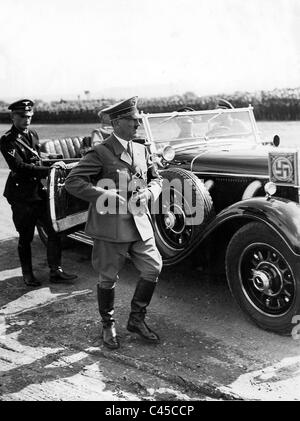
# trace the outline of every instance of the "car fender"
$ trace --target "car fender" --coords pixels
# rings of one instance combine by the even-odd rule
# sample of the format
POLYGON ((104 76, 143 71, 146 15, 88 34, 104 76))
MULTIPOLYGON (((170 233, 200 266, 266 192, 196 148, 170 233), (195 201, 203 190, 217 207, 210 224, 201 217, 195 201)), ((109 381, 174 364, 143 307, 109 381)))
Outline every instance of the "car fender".
POLYGON ((232 226, 236 221, 238 228, 248 222, 253 221, 261 222, 267 225, 279 235, 291 250, 295 254, 300 255, 300 205, 295 202, 279 198, 256 197, 238 202, 221 211, 206 228, 203 238, 209 236, 212 232, 221 227, 232 226))

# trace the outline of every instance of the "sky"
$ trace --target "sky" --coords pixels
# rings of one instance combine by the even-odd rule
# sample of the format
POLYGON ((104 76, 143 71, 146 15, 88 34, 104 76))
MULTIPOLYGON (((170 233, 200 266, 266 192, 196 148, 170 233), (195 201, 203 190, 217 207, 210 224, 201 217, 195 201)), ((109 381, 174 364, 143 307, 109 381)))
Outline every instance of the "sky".
POLYGON ((191 91, 200 96, 213 94, 300 87, 300 0, 87 0, 0 0, 0 100, 13 100, 24 97, 47 100, 63 98, 67 99, 86 98, 85 91, 90 91, 91 99, 110 95, 118 98, 136 95, 147 97, 173 95, 191 91))

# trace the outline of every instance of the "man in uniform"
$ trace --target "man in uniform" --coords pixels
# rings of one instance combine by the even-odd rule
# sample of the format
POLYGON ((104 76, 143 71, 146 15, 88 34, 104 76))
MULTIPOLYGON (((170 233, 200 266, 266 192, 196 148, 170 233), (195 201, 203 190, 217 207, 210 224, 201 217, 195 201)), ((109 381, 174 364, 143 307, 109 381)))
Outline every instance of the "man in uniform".
POLYGON ((157 343, 159 339, 158 335, 149 328, 145 322, 146 309, 150 302, 162 267, 162 259, 156 247, 150 214, 147 205, 148 199, 156 200, 161 192, 162 180, 151 161, 145 146, 132 141, 136 136, 137 130, 140 125, 137 107, 137 96, 107 108, 101 111, 109 115, 113 129, 113 133, 101 143, 96 144, 81 160, 77 166, 73 168, 66 180, 66 188, 68 192, 79 198, 90 202, 86 231, 94 240, 92 260, 93 267, 99 274, 97 289, 98 304, 103 326, 102 334, 104 345, 112 349, 119 348, 119 341, 115 330, 114 310, 115 288, 119 273, 124 265, 127 252, 131 255, 134 264, 140 273, 140 278, 137 284, 131 303, 131 310, 127 326, 128 331, 137 333, 148 342, 157 343), (130 199, 134 193, 135 201, 130 199))
MULTIPOLYGON (((11 112, 13 124, 10 130, 3 135, 0 140, 0 149, 11 171, 10 172, 5 186, 4 195, 11 206, 14 225, 19 234, 18 252, 25 284, 29 286, 38 286, 42 284, 35 278, 32 268, 31 243, 33 239, 35 226, 38 219, 42 223, 48 235, 47 252, 47 258, 50 271, 50 281, 56 283, 69 281, 78 277, 64 272, 61 267, 61 243, 59 235, 55 233, 47 216, 47 204, 46 193, 41 182, 49 174, 50 168, 41 164, 39 153, 39 140, 36 131, 29 128, 33 114, 33 101, 26 99, 12 103, 8 108, 11 112)), ((53 164, 57 166, 64 166, 64 162, 53 164)))
MULTIPOLYGON (((206 134, 206 136, 213 136, 239 134, 245 134, 249 132, 249 127, 247 127, 246 123, 239 118, 236 118, 234 114, 232 113, 221 112, 221 113, 215 116, 209 120, 208 125, 209 129, 206 134)), ((228 101, 221 98, 218 103, 216 108, 220 110, 225 110, 234 109, 233 105, 228 101)))
MULTIPOLYGON (((180 132, 177 137, 178 139, 187 138, 191 138, 196 137, 196 136, 193 131, 194 121, 194 117, 190 115, 186 116, 179 116, 176 118, 176 122, 180 129, 180 132)), ((189 107, 183 107, 177 110, 178 113, 187 112, 195 111, 193 108, 189 107)), ((173 142, 170 144, 173 145, 173 142)))

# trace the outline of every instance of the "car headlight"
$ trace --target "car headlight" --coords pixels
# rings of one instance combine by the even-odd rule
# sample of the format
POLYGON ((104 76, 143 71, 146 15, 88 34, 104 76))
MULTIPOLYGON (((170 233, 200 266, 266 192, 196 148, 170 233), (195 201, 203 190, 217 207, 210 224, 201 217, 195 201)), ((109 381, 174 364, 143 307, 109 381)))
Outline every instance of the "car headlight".
POLYGON ((175 150, 170 146, 165 146, 162 152, 162 156, 165 161, 172 161, 174 159, 175 155, 175 150))
POLYGON ((277 187, 273 182, 269 182, 264 185, 264 187, 265 193, 270 196, 272 196, 276 193, 277 189, 277 187))

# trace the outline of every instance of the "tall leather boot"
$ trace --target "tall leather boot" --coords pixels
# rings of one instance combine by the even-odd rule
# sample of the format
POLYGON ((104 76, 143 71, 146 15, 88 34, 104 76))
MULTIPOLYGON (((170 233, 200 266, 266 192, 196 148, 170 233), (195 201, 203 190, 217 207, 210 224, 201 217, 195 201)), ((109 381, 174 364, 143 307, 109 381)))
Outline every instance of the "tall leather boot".
POLYGON ((55 283, 69 283, 73 280, 77 278, 77 275, 73 274, 69 274, 64 271, 61 266, 61 239, 57 234, 49 233, 48 237, 47 252, 47 256, 48 264, 50 268, 50 282, 55 283))
POLYGON ((111 349, 116 349, 120 346, 116 332, 115 325, 115 321, 113 317, 114 311, 115 288, 109 289, 101 288, 100 285, 97 285, 97 292, 99 311, 102 321, 103 328, 102 333, 103 342, 105 346, 111 349))
POLYGON ((156 283, 145 280, 141 278, 138 283, 133 297, 131 303, 131 311, 128 322, 127 326, 127 330, 131 332, 139 334, 143 338, 152 343, 159 343, 159 336, 153 331, 149 328, 145 322, 146 309, 150 302, 155 288, 156 287, 156 283))
POLYGON ((32 266, 31 246, 28 244, 19 243, 18 248, 18 252, 22 270, 23 278, 24 283, 28 286, 40 286, 41 284, 35 277, 33 273, 32 266))

